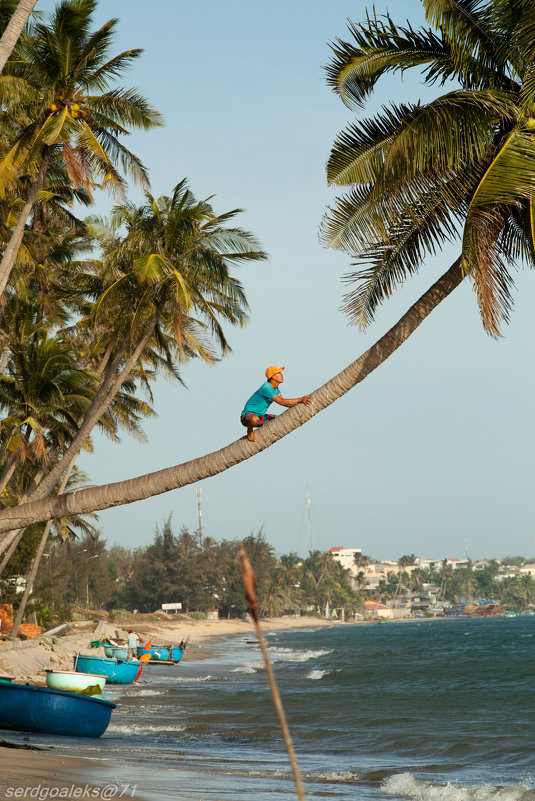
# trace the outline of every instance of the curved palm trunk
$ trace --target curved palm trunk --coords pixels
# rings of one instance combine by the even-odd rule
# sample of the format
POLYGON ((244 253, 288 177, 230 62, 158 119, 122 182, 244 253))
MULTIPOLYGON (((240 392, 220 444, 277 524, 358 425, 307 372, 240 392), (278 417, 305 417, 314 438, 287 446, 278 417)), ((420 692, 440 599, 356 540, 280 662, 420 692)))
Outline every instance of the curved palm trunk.
MULTIPOLYGON (((0 543, 0 553, 3 553, 6 549, 10 549, 0 564, 0 579, 10 558, 21 539, 25 529, 24 528, 11 531, 6 534, 0 543)), ((41 466, 34 477, 28 490, 21 496, 20 503, 24 503, 30 497, 32 492, 38 485, 45 471, 45 467, 41 466)), ((55 453, 55 448, 52 452, 55 453)))
POLYGON ((9 22, 0 40, 0 73, 1 73, 19 38, 23 30, 29 19, 31 13, 38 0, 19 0, 18 5, 9 22))
POLYGON ((0 532, 4 532, 40 521, 114 507, 154 496, 214 476, 259 453, 306 422, 346 393, 385 361, 418 327, 434 308, 460 284, 463 278, 459 258, 452 266, 408 311, 391 329, 354 362, 312 394, 312 403, 309 407, 299 404, 287 410, 268 425, 259 430, 256 443, 250 442, 244 437, 217 451, 183 464, 125 481, 85 489, 28 503, 0 512, 0 532))
POLYGON ((20 529, 9 533, 6 538, 2 543, 3 547, 8 548, 0 565, 0 579, 3 574, 3 572, 20 541, 25 530, 26 529, 20 529))
POLYGON ((27 198, 0 262, 0 297, 3 295, 16 259, 24 234, 26 223, 30 215, 38 193, 42 187, 49 164, 51 156, 51 152, 49 148, 44 154, 38 174, 31 188, 27 198))
MULTIPOLYGON (((0 493, 4 490, 13 475, 18 464, 18 455, 15 453, 11 453, 9 457, 4 460, 5 467, 3 472, 0 478, 0 493)), ((1 455, 5 457, 5 453, 1 455)))
MULTIPOLYGON (((17 638, 18 630, 23 618, 30 595, 32 592, 37 574, 52 525, 52 520, 49 520, 46 524, 40 541, 33 560, 31 568, 27 576, 25 589, 14 620, 13 628, 8 636, 8 640, 14 640, 17 638)), ((66 486, 72 470, 72 468, 67 471, 58 490, 58 494, 62 493, 66 486)), ((20 531, 20 538, 24 532, 20 531)))
POLYGON ((37 573, 48 538, 52 524, 51 520, 46 523, 45 528, 33 560, 31 569, 26 578, 26 584, 22 598, 15 616, 13 627, 7 639, 10 640, 16 640, 19 627, 22 621, 30 595, 31 594, 37 573))

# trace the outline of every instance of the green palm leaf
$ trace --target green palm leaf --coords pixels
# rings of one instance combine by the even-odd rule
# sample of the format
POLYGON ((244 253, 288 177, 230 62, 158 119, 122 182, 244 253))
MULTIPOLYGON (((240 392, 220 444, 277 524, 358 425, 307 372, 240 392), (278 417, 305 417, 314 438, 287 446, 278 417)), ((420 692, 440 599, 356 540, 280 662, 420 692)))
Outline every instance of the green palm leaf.
POLYGON ((387 14, 383 21, 375 16, 367 18, 366 24, 358 25, 350 23, 348 28, 356 44, 348 43, 338 39, 331 46, 334 56, 331 62, 326 68, 327 82, 340 96, 346 105, 359 107, 374 87, 378 79, 385 73, 403 71, 410 68, 427 66, 427 74, 430 78, 440 71, 451 72, 451 65, 449 49, 442 40, 431 31, 415 31, 411 26, 398 28, 387 14))
POLYGON ((469 211, 475 208, 489 205, 513 203, 519 198, 530 199, 535 196, 535 153, 533 132, 519 124, 508 135, 488 167, 480 181, 471 200, 469 211))

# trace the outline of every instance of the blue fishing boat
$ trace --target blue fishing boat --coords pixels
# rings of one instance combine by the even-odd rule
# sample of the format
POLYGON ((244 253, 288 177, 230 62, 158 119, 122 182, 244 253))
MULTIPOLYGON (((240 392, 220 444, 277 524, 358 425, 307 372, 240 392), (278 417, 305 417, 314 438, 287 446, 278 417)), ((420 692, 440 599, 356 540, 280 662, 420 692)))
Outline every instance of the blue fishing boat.
POLYGON ((158 662, 160 661, 178 663, 183 657, 184 650, 178 646, 151 646, 148 648, 140 645, 137 649, 137 654, 138 658, 146 654, 150 654, 150 662, 158 662))
POLYGON ((75 654, 74 661, 74 668, 76 672, 94 673, 106 676, 109 683, 115 683, 126 684, 134 682, 140 675, 142 667, 142 663, 137 660, 122 660, 115 658, 102 657, 79 654, 75 654))
POLYGON ((105 645, 104 650, 106 657, 114 657, 118 659, 125 660, 128 658, 128 648, 120 646, 105 645))
POLYGON ((8 683, 1 683, 0 688, 0 729, 79 737, 100 737, 105 731, 110 721, 111 712, 117 706, 109 701, 46 687, 8 683))

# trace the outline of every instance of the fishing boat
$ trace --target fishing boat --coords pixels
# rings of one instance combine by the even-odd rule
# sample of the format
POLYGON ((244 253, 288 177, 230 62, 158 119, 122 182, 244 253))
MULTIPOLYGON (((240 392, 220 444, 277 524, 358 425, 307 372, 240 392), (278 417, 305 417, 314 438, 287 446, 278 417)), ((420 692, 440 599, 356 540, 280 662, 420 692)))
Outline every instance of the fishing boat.
POLYGON ((118 659, 124 660, 128 659, 128 648, 122 647, 124 646, 105 645, 104 652, 107 657, 114 657, 118 659))
POLYGON ((145 655, 150 655, 150 663, 163 662, 177 664, 182 658, 185 650, 179 646, 156 646, 152 645, 149 647, 139 646, 137 649, 137 653, 138 659, 145 655))
POLYGON ((16 677, 15 675, 0 673, 0 683, 11 683, 16 677))
POLYGON ((86 673, 75 671, 62 671, 50 669, 46 669, 46 679, 47 687, 54 689, 72 692, 83 692, 87 694, 88 689, 92 689, 92 694, 97 694, 101 693, 106 683, 107 679, 106 675, 100 674, 86 673))
POLYGON ((109 683, 115 683, 126 684, 134 682, 140 675, 142 668, 142 663, 137 660, 122 660, 115 658, 93 656, 75 653, 74 660, 74 668, 75 672, 95 673, 101 675, 105 675, 109 683))
POLYGON ((2 683, 0 687, 0 729, 78 737, 100 737, 106 730, 110 721, 112 710, 117 706, 112 702, 101 699, 55 689, 26 684, 2 683))

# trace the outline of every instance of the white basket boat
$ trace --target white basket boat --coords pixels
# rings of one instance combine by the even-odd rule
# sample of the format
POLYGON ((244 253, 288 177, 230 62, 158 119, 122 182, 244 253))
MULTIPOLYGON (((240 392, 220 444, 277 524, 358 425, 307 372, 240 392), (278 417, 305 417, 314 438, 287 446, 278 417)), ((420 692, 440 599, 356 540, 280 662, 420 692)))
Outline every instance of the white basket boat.
POLYGON ((63 690, 71 692, 84 692, 90 687, 99 686, 101 693, 105 685, 107 678, 105 675, 86 673, 71 671, 63 671, 48 669, 46 671, 46 686, 52 689, 63 690))

